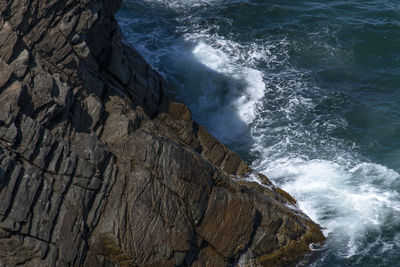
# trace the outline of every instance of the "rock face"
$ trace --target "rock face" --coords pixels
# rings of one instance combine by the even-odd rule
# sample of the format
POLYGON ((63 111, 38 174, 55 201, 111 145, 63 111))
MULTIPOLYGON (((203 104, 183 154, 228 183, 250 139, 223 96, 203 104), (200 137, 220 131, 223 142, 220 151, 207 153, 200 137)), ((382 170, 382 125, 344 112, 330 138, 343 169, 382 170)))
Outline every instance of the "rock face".
POLYGON ((241 256, 241 263, 268 266, 287 266, 297 263, 310 249, 308 245, 324 241, 320 228, 295 207, 295 200, 288 194, 275 186, 263 175, 254 173, 242 160, 192 120, 188 106, 170 101, 168 85, 142 58, 138 53, 124 44, 114 15, 121 1, 109 0, 8 0, 0 2, 0 266, 26 265, 31 266, 170 266, 174 265, 211 266, 228 266, 236 264, 241 256), (264 183, 248 182, 246 176, 257 176, 264 183))

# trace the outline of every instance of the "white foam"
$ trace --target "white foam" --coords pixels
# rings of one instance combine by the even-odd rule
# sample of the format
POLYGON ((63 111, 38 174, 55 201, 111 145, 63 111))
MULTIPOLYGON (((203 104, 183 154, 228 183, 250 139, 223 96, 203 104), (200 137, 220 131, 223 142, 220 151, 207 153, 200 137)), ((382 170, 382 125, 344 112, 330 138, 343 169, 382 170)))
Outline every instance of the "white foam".
POLYGON ((336 245, 347 244, 340 253, 344 257, 350 257, 360 253, 367 253, 361 242, 366 231, 379 231, 386 222, 389 216, 397 216, 396 220, 400 219, 399 195, 396 191, 376 186, 369 181, 379 181, 384 180, 388 182, 398 179, 400 174, 379 164, 363 163, 357 164, 354 168, 348 169, 332 161, 322 160, 314 160, 308 161, 298 158, 279 159, 264 166, 263 171, 268 174, 271 179, 279 183, 284 190, 296 197, 300 209, 304 211, 308 216, 326 228, 325 235, 334 234, 336 245))
POLYGON ((262 186, 267 188, 274 191, 275 187, 272 183, 272 185, 268 185, 261 182, 261 180, 260 180, 258 175, 254 173, 250 173, 250 174, 243 178, 241 178, 239 179, 243 179, 248 182, 255 182, 262 186))
MULTIPOLYGON (((240 119, 247 123, 251 123, 255 117, 255 110, 257 102, 264 96, 265 86, 263 80, 263 74, 258 70, 240 65, 236 62, 239 58, 230 56, 233 54, 240 54, 240 45, 221 39, 214 42, 216 45, 221 46, 229 51, 229 54, 221 49, 216 48, 211 45, 200 41, 196 46, 193 51, 194 56, 203 64, 212 70, 232 78, 232 80, 228 86, 231 88, 224 88, 229 91, 229 94, 231 98, 230 103, 231 107, 227 106, 229 110, 236 110, 240 119), (245 87, 243 91, 242 85, 245 87)), ((194 39, 192 35, 190 39, 194 39)))

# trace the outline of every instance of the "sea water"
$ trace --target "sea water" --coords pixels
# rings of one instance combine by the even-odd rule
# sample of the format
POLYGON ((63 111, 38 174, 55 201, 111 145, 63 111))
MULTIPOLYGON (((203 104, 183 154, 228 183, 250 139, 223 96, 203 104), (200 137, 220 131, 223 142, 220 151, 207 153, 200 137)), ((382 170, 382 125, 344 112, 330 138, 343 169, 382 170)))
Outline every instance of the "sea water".
POLYGON ((250 163, 252 168, 267 175, 271 180, 294 196, 302 210, 323 227, 327 239, 326 248, 309 266, 400 266, 400 0, 358 0, 336 1, 316 0, 312 1, 292 0, 125 0, 117 16, 127 42, 137 49, 153 67, 169 81, 176 96, 190 106, 195 120, 206 126, 209 131, 250 163))

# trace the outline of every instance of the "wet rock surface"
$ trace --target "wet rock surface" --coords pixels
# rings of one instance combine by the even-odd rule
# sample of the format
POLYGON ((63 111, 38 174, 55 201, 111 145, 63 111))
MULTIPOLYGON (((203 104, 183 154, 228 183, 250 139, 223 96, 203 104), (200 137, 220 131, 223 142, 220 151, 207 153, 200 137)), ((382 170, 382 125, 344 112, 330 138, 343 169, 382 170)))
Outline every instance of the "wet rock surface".
POLYGON ((264 266, 288 266, 297 262, 310 251, 309 244, 324 241, 320 228, 295 207, 295 200, 287 193, 271 184, 265 176, 253 173, 243 160, 208 133, 206 129, 193 121, 187 105, 171 102, 168 85, 143 59, 137 52, 123 43, 118 25, 113 16, 119 7, 121 1, 67 0, 31 1, 11 0, 0 2, 0 266, 24 265, 29 266, 167 266, 179 265, 208 266, 230 266, 236 264, 240 257, 243 264, 260 264, 264 266), (248 175, 257 175, 265 185, 247 181, 248 175))

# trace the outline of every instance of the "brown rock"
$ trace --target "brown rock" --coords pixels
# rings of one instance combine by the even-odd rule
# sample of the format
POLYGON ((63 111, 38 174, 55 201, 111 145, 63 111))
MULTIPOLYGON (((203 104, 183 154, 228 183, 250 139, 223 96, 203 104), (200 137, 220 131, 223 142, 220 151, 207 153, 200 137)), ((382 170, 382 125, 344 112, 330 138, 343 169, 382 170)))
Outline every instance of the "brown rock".
POLYGON ((174 120, 179 120, 190 121, 192 120, 191 113, 189 109, 185 104, 175 102, 171 102, 169 103, 168 112, 174 120))
POLYGON ((200 225, 196 230, 197 233, 221 255, 225 258, 229 259, 239 252, 243 250, 249 242, 253 231, 253 226, 255 213, 255 209, 253 201, 249 196, 243 195, 241 196, 233 195, 222 189, 215 187, 210 195, 209 204, 205 213, 203 220, 200 225))

